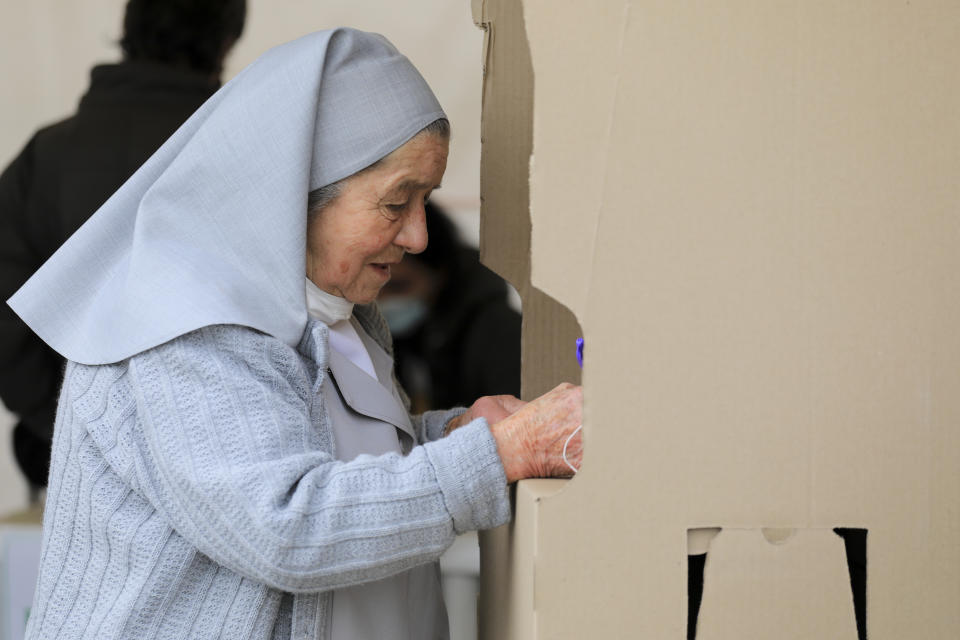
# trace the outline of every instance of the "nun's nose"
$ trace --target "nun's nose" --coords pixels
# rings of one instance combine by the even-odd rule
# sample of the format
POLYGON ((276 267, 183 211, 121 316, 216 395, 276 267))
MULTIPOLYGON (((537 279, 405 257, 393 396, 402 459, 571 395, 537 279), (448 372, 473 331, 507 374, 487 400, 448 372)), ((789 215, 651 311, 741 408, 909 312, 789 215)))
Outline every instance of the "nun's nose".
POLYGON ((426 222, 426 212, 423 204, 420 204, 407 213, 404 219, 403 225, 395 240, 395 244, 401 247, 408 253, 415 254, 422 252, 427 247, 428 237, 426 222))

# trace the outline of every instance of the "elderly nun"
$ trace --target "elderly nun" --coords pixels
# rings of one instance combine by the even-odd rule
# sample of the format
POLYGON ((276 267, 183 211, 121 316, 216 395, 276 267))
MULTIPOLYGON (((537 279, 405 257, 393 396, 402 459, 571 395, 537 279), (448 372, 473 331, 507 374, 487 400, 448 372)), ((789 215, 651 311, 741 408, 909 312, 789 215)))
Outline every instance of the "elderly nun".
POLYGON ((390 334, 373 301, 402 255, 423 250, 427 242, 424 202, 440 184, 447 160, 449 126, 438 102, 416 69, 382 36, 340 28, 310 35, 269 51, 208 100, 120 190, 8 301, 17 313, 68 362, 56 420, 39 580, 26 638, 333 638, 442 638, 448 635, 436 561, 458 533, 501 525, 510 519, 507 484, 523 477, 564 475, 565 456, 580 464, 580 388, 565 384, 529 404, 508 396, 482 398, 469 408, 410 416, 393 376, 390 334))

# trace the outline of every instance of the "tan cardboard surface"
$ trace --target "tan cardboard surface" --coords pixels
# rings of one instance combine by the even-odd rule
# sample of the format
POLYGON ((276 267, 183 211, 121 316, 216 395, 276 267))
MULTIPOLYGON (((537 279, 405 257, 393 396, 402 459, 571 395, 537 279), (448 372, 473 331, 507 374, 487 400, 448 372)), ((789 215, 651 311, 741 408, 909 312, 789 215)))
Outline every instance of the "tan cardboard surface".
MULTIPOLYGON (((530 285, 529 162, 532 142, 533 84, 531 61, 523 23, 522 4, 513 0, 472 0, 474 22, 484 30, 483 70, 484 74, 481 171, 482 210, 488 213, 481 216, 481 260, 509 281, 520 293, 523 305, 522 354, 522 395, 529 399, 546 392, 561 381, 579 382, 580 374, 575 357, 575 340, 582 335, 573 313, 530 285)), ((524 484, 516 494, 517 514, 512 524, 481 534, 481 594, 478 609, 480 632, 482 638, 527 638, 533 635, 533 559, 535 555, 535 506, 542 492, 551 493, 558 489, 550 482, 524 484)))
POLYGON ((484 564, 481 576, 485 615, 480 615, 480 636, 487 638, 537 638, 534 594, 535 567, 537 555, 536 546, 541 537, 537 531, 539 512, 538 508, 541 499, 557 493, 566 483, 562 480, 539 479, 518 483, 513 496, 516 516, 510 524, 481 536, 481 551, 484 557, 484 564))
POLYGON ((769 541, 760 530, 726 529, 713 540, 705 573, 703 603, 700 610, 697 640, 723 640, 729 638, 757 640, 856 640, 857 634, 843 542, 832 530, 793 530, 781 540, 769 541))
MULTIPOLYGON (((686 531, 692 527, 828 529, 842 525, 869 529, 867 626, 871 638, 960 638, 960 478, 960 126, 960 3, 941 1, 842 3, 821 1, 708 3, 527 0, 478 4, 490 32, 484 92, 484 239, 487 264, 507 275, 530 269, 533 285, 577 314, 586 337, 584 463, 581 473, 556 495, 517 502, 517 523, 535 515, 536 525, 499 547, 532 550, 533 613, 524 630, 486 638, 683 638, 686 621, 686 531), (528 196, 521 162, 533 127, 528 196), (529 196, 532 241, 523 236, 524 200, 529 196)), ((756 574, 780 576, 781 597, 764 601, 774 619, 803 627, 810 610, 795 605, 813 583, 838 579, 836 540, 829 547, 756 574)), ((529 567, 515 567, 484 584, 487 621, 529 615, 529 567), (490 601, 489 592, 514 587, 508 604, 490 601)), ((566 349, 554 331, 525 337, 525 350, 566 349)), ((750 545, 730 548, 726 567, 761 565, 750 545)), ((525 351, 525 386, 549 387, 557 369, 532 370, 525 351)), ((708 558, 707 591, 732 579, 708 558)), ((760 601, 729 605, 725 615, 752 616, 760 601)), ((544 310, 525 307, 525 325, 537 325, 544 310)), ((834 637, 847 637, 849 617, 840 617, 834 637)), ((745 637, 718 629, 711 638, 745 637)))
POLYGON ((524 397, 529 399, 544 393, 562 381, 580 382, 580 373, 575 357, 575 342, 582 334, 576 319, 569 310, 530 284, 530 224, 528 178, 532 139, 533 87, 532 70, 520 3, 513 0, 472 0, 474 22, 485 31, 483 61, 484 71, 481 172, 482 210, 491 213, 481 216, 481 260, 510 282, 520 294, 523 305, 522 389, 524 397))

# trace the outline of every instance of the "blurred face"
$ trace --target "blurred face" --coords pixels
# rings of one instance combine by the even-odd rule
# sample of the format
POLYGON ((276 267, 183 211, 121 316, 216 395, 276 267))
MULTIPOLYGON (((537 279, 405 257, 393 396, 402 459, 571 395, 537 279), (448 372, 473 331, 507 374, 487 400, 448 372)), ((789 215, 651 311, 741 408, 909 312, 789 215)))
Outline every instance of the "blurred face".
POLYGON ((378 299, 380 309, 394 337, 401 338, 411 335, 426 321, 432 304, 442 285, 442 274, 435 272, 417 258, 408 257, 392 267, 392 279, 381 289, 378 299))
POLYGON ((391 276, 391 267, 400 261, 405 253, 419 253, 427 247, 427 236, 424 204, 434 189, 439 188, 446 166, 448 143, 445 139, 428 133, 421 133, 383 159, 378 165, 346 180, 339 196, 309 221, 307 232, 307 277, 322 290, 359 304, 372 302, 391 276))

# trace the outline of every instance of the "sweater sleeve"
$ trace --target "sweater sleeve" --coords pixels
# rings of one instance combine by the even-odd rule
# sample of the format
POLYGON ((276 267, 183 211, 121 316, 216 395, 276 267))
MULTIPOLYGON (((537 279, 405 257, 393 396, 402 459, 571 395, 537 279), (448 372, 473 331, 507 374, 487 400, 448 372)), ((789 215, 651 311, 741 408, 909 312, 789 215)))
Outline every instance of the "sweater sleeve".
POLYGON ((462 407, 459 407, 447 410, 442 410, 428 411, 421 414, 411 416, 412 423, 419 442, 432 442, 438 440, 443 437, 444 430, 448 421, 455 417, 464 413, 468 410, 462 407))
POLYGON ((287 592, 315 592, 379 579, 436 559, 459 532, 497 526, 510 519, 504 472, 488 425, 480 418, 446 438, 415 447, 410 454, 364 455, 348 462, 335 460, 322 446, 321 432, 310 419, 311 380, 295 351, 278 340, 241 327, 217 326, 196 331, 133 357, 128 368, 137 410, 131 433, 134 455, 131 481, 169 521, 174 529, 210 558, 244 576, 287 592))

